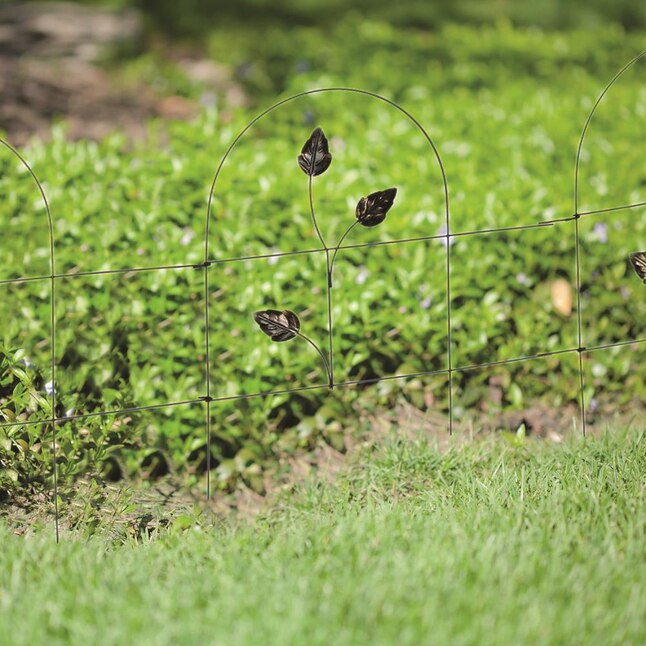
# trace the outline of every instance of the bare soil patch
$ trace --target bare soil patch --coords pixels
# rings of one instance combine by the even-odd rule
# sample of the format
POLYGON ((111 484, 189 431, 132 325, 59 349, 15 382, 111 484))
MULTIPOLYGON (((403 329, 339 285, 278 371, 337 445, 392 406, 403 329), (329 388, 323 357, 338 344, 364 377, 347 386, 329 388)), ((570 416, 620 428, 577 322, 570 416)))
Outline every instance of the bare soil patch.
MULTIPOLYGON (((135 87, 118 82, 113 73, 105 68, 103 62, 108 53, 120 49, 132 49, 144 35, 141 17, 132 10, 118 12, 66 3, 31 3, 24 5, 11 4, 0 8, 0 130, 5 131, 12 144, 23 145, 33 138, 48 139, 53 120, 65 120, 68 125, 68 136, 72 139, 99 139, 116 130, 125 132, 129 137, 140 138, 146 135, 146 123, 152 118, 184 120, 194 117, 202 108, 199 101, 192 101, 180 96, 161 96, 142 79, 135 87)), ((169 51, 173 61, 188 78, 204 87, 208 98, 218 94, 229 105, 244 105, 246 100, 243 92, 232 80, 228 69, 200 56, 198 52, 169 51)))

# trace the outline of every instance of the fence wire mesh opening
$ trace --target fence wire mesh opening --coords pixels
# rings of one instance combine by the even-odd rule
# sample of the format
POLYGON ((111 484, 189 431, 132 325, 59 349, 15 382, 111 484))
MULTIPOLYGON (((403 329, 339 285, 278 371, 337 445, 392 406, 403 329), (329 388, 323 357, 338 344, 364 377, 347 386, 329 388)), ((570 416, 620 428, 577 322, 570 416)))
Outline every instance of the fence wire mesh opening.
MULTIPOLYGON (((187 204, 178 204, 161 181, 154 209, 132 211, 129 231, 123 232, 92 199, 92 181, 112 181, 115 191, 136 197, 135 179, 102 172, 73 194, 92 215, 75 232, 58 212, 78 208, 51 178, 38 178, 23 155, 2 140, 2 194, 9 219, 0 264, 4 334, 0 383, 0 427, 9 450, 34 464, 51 489, 57 539, 61 485, 88 473, 104 481, 119 481, 135 466, 153 479, 174 472, 170 454, 179 447, 188 457, 183 473, 211 497, 215 487, 239 476, 256 489, 263 489, 253 449, 239 445, 239 430, 242 425, 266 447, 291 429, 307 443, 309 424, 322 423, 333 446, 341 425, 352 424, 368 391, 375 393, 368 404, 386 410, 402 399, 451 434, 462 432, 481 417, 508 411, 517 426, 546 413, 539 400, 584 434, 604 409, 627 403, 643 381, 646 257, 643 147, 635 114, 612 102, 612 88, 627 74, 643 74, 644 52, 624 66, 582 115, 584 127, 573 150, 547 152, 572 157, 569 204, 560 196, 545 195, 541 212, 507 212, 505 177, 482 205, 469 202, 468 194, 478 175, 452 177, 450 159, 469 154, 463 144, 439 139, 403 107, 378 94, 352 88, 317 89, 286 98, 264 111, 235 137, 217 167, 206 202, 201 186, 196 186, 187 204), (634 186, 612 172, 619 157, 635 159, 634 186), (151 237, 165 261, 150 262, 141 240, 151 237), (93 229, 93 237, 77 246, 84 227, 93 229), (37 212, 43 228, 24 228, 37 212)), ((538 127, 529 137, 535 146, 550 147, 538 127)))

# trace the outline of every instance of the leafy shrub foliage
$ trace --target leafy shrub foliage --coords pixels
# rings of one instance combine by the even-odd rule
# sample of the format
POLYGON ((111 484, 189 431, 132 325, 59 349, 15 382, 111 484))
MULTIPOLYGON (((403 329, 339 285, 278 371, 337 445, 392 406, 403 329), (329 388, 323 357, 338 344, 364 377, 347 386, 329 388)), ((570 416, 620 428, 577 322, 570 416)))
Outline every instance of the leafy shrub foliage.
MULTIPOLYGON (((251 113, 221 114, 211 109, 195 122, 173 124, 163 139, 153 124, 149 141, 133 145, 117 134, 100 143, 66 141, 60 127, 49 144, 34 143, 25 153, 45 184, 55 218, 56 272, 71 275, 56 281, 56 388, 59 413, 75 415, 198 399, 204 392, 203 252, 206 200, 217 161, 251 113), (177 264, 185 268, 71 277, 78 272, 177 264)), ((574 155, 584 118, 608 77, 637 51, 640 39, 611 26, 595 33, 541 34, 500 27, 479 30, 452 27, 435 34, 399 31, 381 22, 342 22, 334 28, 334 46, 304 30, 287 43, 270 30, 264 39, 212 42, 214 55, 230 46, 229 58, 253 56, 245 84, 260 102, 278 91, 354 82, 397 98, 428 128, 441 153, 449 180, 452 232, 525 224, 571 215, 574 155)), ((438 165, 420 133, 400 114, 377 101, 338 93, 305 97, 271 113, 242 139, 225 165, 214 195, 211 224, 209 286, 212 397, 219 399, 261 391, 326 384, 325 372, 304 344, 265 343, 251 313, 278 307, 293 311, 314 339, 326 337, 324 254, 319 253, 233 261, 238 257, 317 249, 302 174, 295 162, 303 142, 317 124, 323 127, 335 156, 322 190, 313 178, 318 218, 329 239, 338 239, 360 199, 376 187, 398 186, 397 206, 379 227, 356 227, 356 244, 367 244, 443 233, 444 199, 438 165)), ((573 223, 528 231, 451 240, 454 365, 469 365, 577 346, 573 223), (554 305, 556 281, 569 298, 571 306, 554 305)), ((435 241, 342 249, 337 260, 333 294, 336 379, 349 381, 447 368, 445 238, 435 241)), ((280 452, 313 445, 321 436, 342 450, 344 433, 365 410, 406 398, 418 407, 446 411, 446 379, 423 377, 353 389, 317 390, 212 404, 214 480, 225 489, 242 480, 262 491, 262 469, 280 452)), ((73 420, 57 428, 62 480, 90 472, 108 478, 158 476, 173 470, 195 479, 203 477, 206 462, 205 405, 198 404, 73 420)), ((630 267, 628 254, 646 246, 643 208, 581 219, 583 342, 589 346, 644 336, 645 289, 630 267)), ((46 420, 49 415, 49 281, 0 284, 1 407, 5 420, 46 420)), ((592 124, 581 160, 581 210, 612 207, 644 199, 643 159, 634 141, 643 124, 642 68, 630 71, 611 91, 592 124)), ((555 406, 579 401, 576 355, 455 374, 455 414, 525 407, 540 397, 555 406)), ((33 182, 4 150, 0 153, 1 279, 49 274, 46 219, 33 182)), ((591 411, 645 397, 643 346, 585 355, 586 399, 591 411)), ((3 496, 13 483, 34 484, 49 478, 50 429, 46 424, 2 429, 0 451, 3 496)))

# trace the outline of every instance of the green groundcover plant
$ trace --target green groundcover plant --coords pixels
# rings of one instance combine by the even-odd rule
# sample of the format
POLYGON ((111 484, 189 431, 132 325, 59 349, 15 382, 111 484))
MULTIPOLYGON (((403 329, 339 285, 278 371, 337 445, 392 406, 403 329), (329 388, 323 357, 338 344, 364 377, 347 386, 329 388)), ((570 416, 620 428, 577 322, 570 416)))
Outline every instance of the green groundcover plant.
MULTIPOLYGON (((50 390, 56 388, 58 416, 197 399, 204 394, 204 280, 203 263, 206 202, 215 167, 231 140, 251 118, 253 110, 225 115, 211 108, 194 122, 152 126, 146 142, 128 142, 118 133, 98 143, 66 141, 64 126, 55 128, 51 143, 32 143, 24 153, 44 183, 54 218, 57 273, 71 275, 56 282, 56 384, 50 375, 49 280, 0 284, 0 399, 3 421, 48 419, 50 390), (73 277, 80 272, 177 264, 187 268, 73 277)), ((596 31, 547 34, 502 26, 482 28, 446 27, 437 33, 397 30, 380 21, 340 21, 329 40, 312 39, 313 28, 300 28, 287 43, 270 30, 262 40, 213 39, 212 54, 233 63, 253 57, 244 85, 259 105, 311 87, 357 84, 397 99, 424 124, 440 151, 449 181, 452 232, 527 224, 571 215, 574 156, 584 120, 607 80, 644 45, 641 37, 611 26, 596 31)), ((444 233, 444 198, 438 165, 421 135, 400 113, 366 97, 336 93, 303 97, 271 113, 242 139, 224 166, 212 204, 209 242, 213 264, 209 269, 209 320, 212 397, 230 397, 259 391, 327 384, 328 375, 306 344, 268 344, 253 321, 254 310, 286 309, 295 313, 312 338, 327 337, 324 252, 229 262, 235 257, 293 252, 317 247, 297 154, 316 125, 324 129, 336 159, 326 172, 324 191, 316 178, 313 189, 319 221, 327 239, 339 240, 359 200, 378 187, 398 186, 396 206, 378 228, 357 227, 356 244, 444 233)), ((572 222, 534 230, 451 240, 453 364, 469 365, 577 346, 574 229, 572 222)), ((334 293, 336 379, 358 380, 447 368, 445 239, 341 250, 336 263, 334 293)), ((241 479, 262 491, 262 469, 281 451, 312 446, 320 437, 343 449, 343 433, 357 424, 362 410, 406 400, 417 407, 447 413, 447 383, 444 377, 417 378, 352 389, 320 390, 212 404, 214 483, 228 489, 241 479)), ((203 478, 206 462, 205 405, 200 404, 78 420, 58 426, 61 483, 88 471, 108 479, 161 476, 174 471, 193 479, 203 478)), ((581 311, 585 346, 644 337, 645 289, 630 267, 629 254, 646 246, 644 209, 631 209, 581 219, 581 311)), ((596 114, 580 161, 580 210, 608 208, 644 200, 643 154, 636 142, 645 118, 642 62, 617 82, 596 114)), ((526 408, 539 400, 553 408, 579 402, 578 359, 573 354, 456 375, 454 398, 456 421, 475 413, 526 408), (492 384, 503 391, 499 400, 490 400, 492 384)), ((0 151, 1 279, 49 274, 48 233, 44 208, 31 178, 6 149, 0 151)), ((646 396, 643 346, 585 354, 586 400, 591 415, 624 408, 646 396)), ((0 496, 12 496, 17 487, 50 485, 51 430, 45 423, 0 430, 0 496)))

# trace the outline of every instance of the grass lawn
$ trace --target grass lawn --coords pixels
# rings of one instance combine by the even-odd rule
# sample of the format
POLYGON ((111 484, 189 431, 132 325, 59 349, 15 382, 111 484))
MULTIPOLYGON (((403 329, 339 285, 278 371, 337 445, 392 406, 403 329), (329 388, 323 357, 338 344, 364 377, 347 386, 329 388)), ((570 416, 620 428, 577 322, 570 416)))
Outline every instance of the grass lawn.
POLYGON ((632 430, 558 444, 498 436, 470 442, 442 451, 427 442, 392 438, 359 452, 332 484, 315 481, 303 486, 252 522, 221 521, 186 527, 176 526, 146 543, 115 544, 103 537, 65 536, 57 547, 50 531, 17 538, 0 529, 3 548, 0 557, 0 643, 16 645, 41 643, 162 644, 193 643, 244 644, 438 643, 463 644, 641 644, 646 642, 646 509, 645 500, 646 442, 643 430, 632 430))

